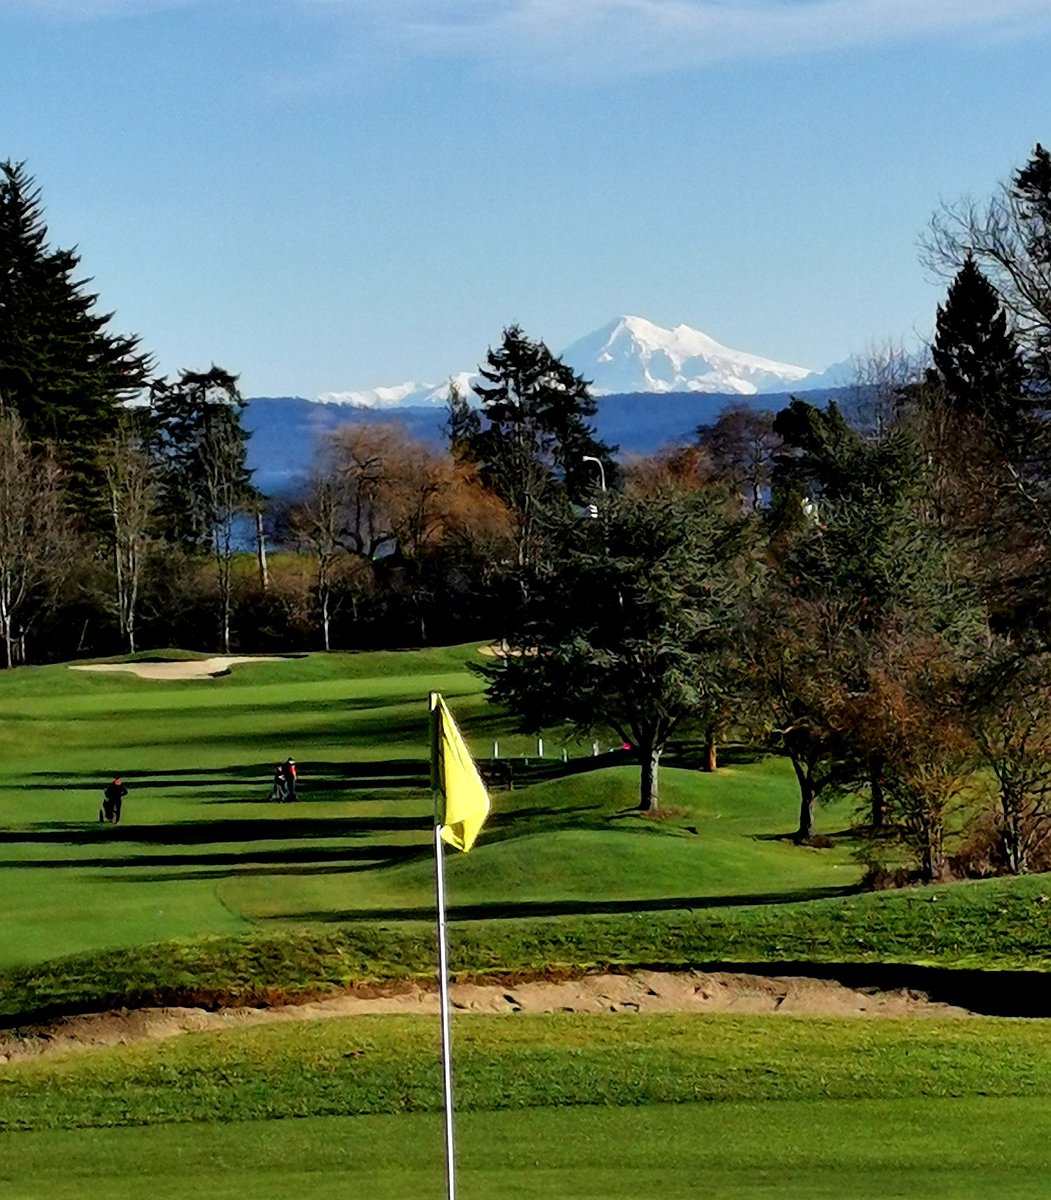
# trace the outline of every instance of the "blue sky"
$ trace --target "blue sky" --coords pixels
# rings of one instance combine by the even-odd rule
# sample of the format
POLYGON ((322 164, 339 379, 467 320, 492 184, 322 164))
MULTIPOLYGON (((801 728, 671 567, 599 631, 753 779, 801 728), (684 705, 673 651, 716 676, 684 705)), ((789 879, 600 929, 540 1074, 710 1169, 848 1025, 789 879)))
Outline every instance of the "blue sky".
POLYGON ((557 350, 623 312, 696 327, 735 348, 813 367, 927 335, 943 289, 918 264, 917 240, 939 201, 987 194, 1051 134, 1051 0, 321 0, 0 0, 0 158, 24 159, 43 191, 53 243, 77 246, 116 330, 139 333, 165 372, 218 363, 240 373, 245 395, 303 394, 440 378, 475 365, 511 321, 557 350))

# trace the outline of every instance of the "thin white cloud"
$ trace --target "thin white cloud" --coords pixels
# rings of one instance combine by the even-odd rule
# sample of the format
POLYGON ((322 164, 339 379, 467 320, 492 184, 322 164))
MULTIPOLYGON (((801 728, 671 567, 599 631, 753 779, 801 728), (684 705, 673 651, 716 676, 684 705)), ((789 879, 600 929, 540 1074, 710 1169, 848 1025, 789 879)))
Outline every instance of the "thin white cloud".
POLYGON ((658 67, 663 63, 706 62, 829 51, 865 45, 959 33, 997 36, 1051 27, 1051 0, 728 0, 301 0, 307 7, 363 17, 415 52, 508 56, 548 54, 562 64, 593 59, 658 67))
POLYGON ((505 66, 516 63, 561 72, 592 74, 613 69, 654 71, 665 67, 830 52, 864 46, 964 35, 990 40, 1051 30, 1051 0, 0 0, 0 9, 83 18, 139 15, 167 9, 237 5, 265 20, 274 9, 286 8, 342 26, 361 50, 366 42, 390 55, 408 54, 445 56, 505 66))

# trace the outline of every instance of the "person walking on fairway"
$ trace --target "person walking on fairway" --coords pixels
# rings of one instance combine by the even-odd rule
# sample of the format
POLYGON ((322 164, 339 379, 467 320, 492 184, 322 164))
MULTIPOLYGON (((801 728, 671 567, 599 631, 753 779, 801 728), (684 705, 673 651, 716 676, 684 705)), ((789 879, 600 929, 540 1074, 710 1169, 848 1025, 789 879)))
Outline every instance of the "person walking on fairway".
POLYGON ((278 764, 274 770, 272 789, 270 795, 269 800, 277 802, 282 802, 287 799, 284 769, 284 764, 278 764))
POLYGON ((298 774, 296 764, 293 758, 289 757, 283 765, 282 770, 285 793, 285 799, 292 801, 297 801, 297 790, 298 774))
POLYGON ((99 813, 99 823, 120 823, 123 798, 127 795, 128 789, 123 783, 121 777, 116 777, 107 787, 104 792, 103 803, 99 813))

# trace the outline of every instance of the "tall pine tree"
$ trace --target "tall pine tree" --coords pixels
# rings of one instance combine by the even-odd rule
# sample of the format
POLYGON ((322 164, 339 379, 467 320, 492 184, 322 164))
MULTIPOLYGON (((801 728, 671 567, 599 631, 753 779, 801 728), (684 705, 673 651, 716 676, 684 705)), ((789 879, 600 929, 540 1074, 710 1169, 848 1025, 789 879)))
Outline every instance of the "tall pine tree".
POLYGON ((969 255, 950 285, 945 305, 938 307, 932 355, 947 410, 958 421, 979 424, 997 441, 1015 441, 1022 431, 1027 403, 1026 370, 998 294, 969 255))
POLYGON ((584 502, 594 492, 597 474, 595 464, 584 461, 588 456, 601 461, 607 486, 614 484, 617 469, 613 457, 616 449, 599 441, 589 420, 598 409, 585 380, 554 355, 543 342, 528 338, 518 325, 507 327, 500 347, 490 350, 480 372, 483 381, 472 386, 481 403, 482 425, 474 429, 467 428, 461 444, 465 455, 478 464, 481 481, 504 501, 516 516, 518 565, 530 562, 538 521, 544 509, 584 502))
POLYGON ((112 315, 96 311, 97 297, 85 290, 88 281, 76 278, 80 259, 75 251, 50 247, 39 192, 22 163, 0 162, 0 403, 17 411, 30 442, 51 445, 64 469, 73 494, 82 506, 94 507, 101 488, 97 448, 116 433, 121 403, 144 387, 150 368, 150 357, 139 349, 139 338, 107 332, 112 315))

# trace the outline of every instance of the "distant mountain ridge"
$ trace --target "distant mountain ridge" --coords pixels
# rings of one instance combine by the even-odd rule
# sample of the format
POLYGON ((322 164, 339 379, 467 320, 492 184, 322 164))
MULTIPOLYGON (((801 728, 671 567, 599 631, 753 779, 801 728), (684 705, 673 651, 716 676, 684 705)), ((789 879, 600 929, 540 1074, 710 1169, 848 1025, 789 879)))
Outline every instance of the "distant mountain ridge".
MULTIPOLYGON (((325 434, 342 426, 386 421, 400 425, 408 437, 438 447, 445 447, 446 408, 433 405, 391 407, 383 410, 352 404, 324 404, 302 397, 256 397, 248 400, 242 421, 251 435, 247 453, 258 486, 266 493, 290 491, 310 472, 316 445, 325 434)), ((733 405, 776 411, 786 406, 799 389, 748 396, 734 392, 644 393, 608 395, 601 398, 593 423, 601 440, 619 446, 621 455, 653 453, 663 447, 691 442, 698 425, 711 423, 724 408, 733 405)), ((836 398, 847 398, 854 389, 832 388, 808 390, 807 399, 821 406, 836 398)))
MULTIPOLYGON (((820 372, 726 347, 708 335, 683 324, 669 330, 639 316, 621 316, 573 343, 559 357, 590 382, 595 396, 634 394, 707 393, 745 396, 778 393, 788 389, 802 391, 845 383, 843 363, 820 372)), ((372 409, 443 408, 448 398, 449 379, 441 383, 410 382, 372 389, 323 392, 317 398, 318 403, 372 409)), ((463 370, 450 377, 465 395, 472 397, 471 386, 480 376, 463 370)))

